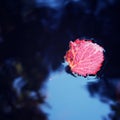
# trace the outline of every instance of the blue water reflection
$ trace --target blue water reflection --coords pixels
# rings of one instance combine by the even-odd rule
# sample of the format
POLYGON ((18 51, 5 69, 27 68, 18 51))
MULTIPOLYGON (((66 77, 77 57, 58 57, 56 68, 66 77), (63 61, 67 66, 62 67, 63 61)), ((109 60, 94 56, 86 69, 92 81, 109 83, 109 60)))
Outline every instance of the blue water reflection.
POLYGON ((108 105, 101 102, 98 99, 94 98, 91 97, 86 87, 88 83, 92 81, 97 82, 95 81, 99 80, 94 77, 84 78, 80 76, 75 77, 65 72, 64 66, 61 71, 61 69, 56 72, 52 72, 49 77, 48 79, 47 86, 47 96, 46 101, 51 107, 52 108, 48 108, 45 106, 44 105, 43 110, 49 114, 48 119, 51 120, 90 120, 102 120, 103 118, 107 118, 107 116, 110 112, 110 109, 108 105))

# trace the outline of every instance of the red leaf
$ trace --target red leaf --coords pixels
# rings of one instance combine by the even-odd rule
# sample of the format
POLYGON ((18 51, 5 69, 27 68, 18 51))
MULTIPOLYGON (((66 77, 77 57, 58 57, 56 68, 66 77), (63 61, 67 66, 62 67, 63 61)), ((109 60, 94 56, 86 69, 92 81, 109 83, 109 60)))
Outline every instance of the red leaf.
POLYGON ((68 63, 70 67, 72 72, 77 74, 80 75, 84 76, 92 74, 95 75, 100 69, 104 60, 104 53, 103 55, 104 49, 102 47, 95 43, 94 43, 90 40, 80 40, 78 39, 73 42, 71 41, 69 44, 70 49, 66 52, 65 59, 68 63))

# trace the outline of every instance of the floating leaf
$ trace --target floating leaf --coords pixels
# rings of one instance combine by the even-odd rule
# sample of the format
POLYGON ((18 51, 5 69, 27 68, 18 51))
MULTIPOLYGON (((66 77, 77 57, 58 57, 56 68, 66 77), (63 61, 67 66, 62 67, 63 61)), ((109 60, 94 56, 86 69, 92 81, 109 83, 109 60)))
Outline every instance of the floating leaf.
POLYGON ((75 42, 70 41, 69 46, 70 49, 67 51, 65 56, 64 57, 66 61, 67 61, 72 72, 77 74, 80 75, 84 76, 91 75, 91 74, 94 75, 99 71, 101 67, 104 60, 104 53, 103 55, 104 49, 102 47, 95 43, 94 43, 90 40, 80 40, 78 39, 74 41, 75 42))

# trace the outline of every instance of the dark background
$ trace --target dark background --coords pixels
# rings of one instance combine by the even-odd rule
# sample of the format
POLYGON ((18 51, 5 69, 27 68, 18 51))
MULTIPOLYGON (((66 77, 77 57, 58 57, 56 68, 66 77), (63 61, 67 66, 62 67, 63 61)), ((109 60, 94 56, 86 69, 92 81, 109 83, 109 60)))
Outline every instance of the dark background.
POLYGON ((73 41, 77 38, 81 38, 92 39, 99 44, 104 47, 105 51, 105 61, 102 69, 100 73, 101 79, 103 79, 101 82, 88 86, 89 90, 91 94, 96 93, 100 94, 101 96, 105 96, 114 101, 118 101, 116 106, 111 106, 112 110, 116 111, 116 115, 109 118, 115 120, 120 120, 119 100, 118 100, 120 91, 118 86, 119 80, 114 85, 109 79, 117 78, 118 80, 120 77, 120 46, 119 48, 120 42, 119 38, 120 34, 119 30, 120 26, 120 19, 119 15, 120 7, 120 0, 56 0, 52 1, 28 0, 0 0, 0 120, 24 120, 28 119, 32 120, 43 119, 41 120, 47 119, 47 115, 41 111, 37 109, 37 105, 44 103, 45 96, 40 95, 38 92, 39 88, 41 88, 46 79, 49 74, 50 70, 57 70, 62 62, 64 61, 64 56, 68 47, 69 41, 73 41), (20 77, 22 77, 26 83, 26 84, 22 86, 20 92, 20 97, 16 92, 16 91, 12 86, 15 80, 20 77), (37 99, 29 97, 30 92, 33 91, 36 93, 37 99), (102 87, 100 86, 104 86, 105 90, 101 95, 98 88, 102 87))

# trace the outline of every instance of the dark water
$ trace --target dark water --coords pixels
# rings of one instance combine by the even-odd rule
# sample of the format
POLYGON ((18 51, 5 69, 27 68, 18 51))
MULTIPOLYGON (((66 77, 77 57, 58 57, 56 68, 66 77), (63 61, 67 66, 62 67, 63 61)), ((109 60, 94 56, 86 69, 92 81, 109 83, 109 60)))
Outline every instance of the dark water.
POLYGON ((119 15, 120 7, 120 1, 118 0, 68 0, 63 1, 47 0, 26 0, 22 1, 10 0, 1 0, 0 3, 0 120, 48 120, 46 119, 55 120, 89 120, 87 119, 96 120, 120 120, 120 46, 120 34, 119 30, 120 26, 120 19, 119 15), (85 78, 81 76, 76 76, 76 77, 69 72, 65 70, 65 66, 61 64, 64 62, 64 55, 68 49, 69 41, 73 41, 77 38, 82 38, 91 39, 105 48, 105 60, 102 69, 96 76, 90 76, 85 78))

